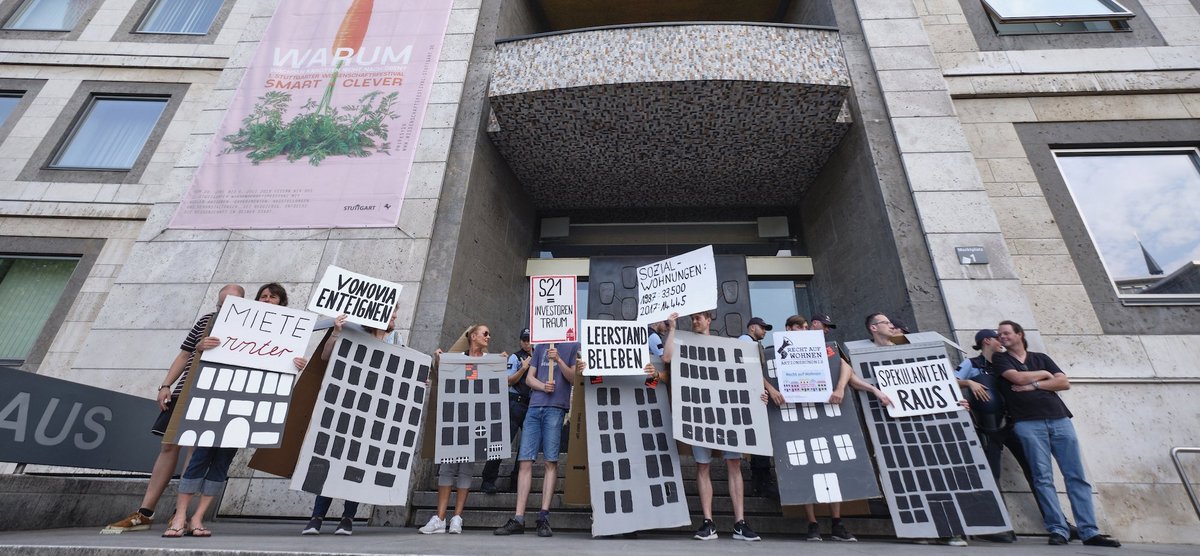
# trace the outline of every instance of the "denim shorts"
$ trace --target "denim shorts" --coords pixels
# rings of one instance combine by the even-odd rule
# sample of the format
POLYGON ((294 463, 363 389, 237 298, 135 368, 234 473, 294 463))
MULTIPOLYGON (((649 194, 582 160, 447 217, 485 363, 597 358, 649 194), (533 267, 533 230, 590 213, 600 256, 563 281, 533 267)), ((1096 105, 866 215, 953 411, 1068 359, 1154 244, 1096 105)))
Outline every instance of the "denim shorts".
POLYGON ((540 406, 529 408, 523 426, 522 438, 517 461, 535 461, 539 450, 543 455, 545 462, 558 462, 560 452, 562 429, 566 410, 556 407, 540 406))
MULTIPOLYGON (((705 447, 692 445, 691 447, 696 464, 707 464, 711 463, 713 449, 705 447)), ((742 459, 742 454, 738 452, 727 451, 723 451, 724 460, 742 459)))

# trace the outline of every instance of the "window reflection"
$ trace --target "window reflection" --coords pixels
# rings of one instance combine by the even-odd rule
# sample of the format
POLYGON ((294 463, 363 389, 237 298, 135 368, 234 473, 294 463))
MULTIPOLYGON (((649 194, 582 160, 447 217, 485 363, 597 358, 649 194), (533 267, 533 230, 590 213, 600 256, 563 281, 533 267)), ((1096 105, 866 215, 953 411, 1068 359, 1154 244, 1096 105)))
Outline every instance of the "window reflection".
POLYGON ((51 166, 57 168, 99 169, 130 170, 139 156, 167 103, 165 98, 109 98, 95 98, 85 114, 51 166))
MULTIPOLYGON (((787 280, 780 281, 762 280, 750 280, 749 284, 751 308, 751 315, 747 315, 745 321, 752 316, 760 317, 769 324, 773 326, 772 332, 782 330, 788 317, 798 313, 796 287, 795 281, 787 280)), ((763 341, 764 346, 772 346, 774 341, 773 334, 769 331, 763 341)), ((746 333, 743 329, 742 331, 728 331, 729 334, 735 336, 746 333)))
POLYGON ((95 0, 26 0, 22 5, 4 25, 4 29, 25 30, 66 31, 72 30, 79 22, 83 15, 93 4, 95 0))
POLYGON ((1122 151, 1056 151, 1056 160, 1081 215, 1111 279, 1120 294, 1192 295, 1200 293, 1200 162, 1195 148, 1122 151))
POLYGON ((20 94, 0 93, 0 125, 3 125, 19 103, 22 97, 20 94))
POLYGON ((203 35, 208 33, 210 28, 222 5, 224 0, 156 0, 137 32, 148 33, 203 35))

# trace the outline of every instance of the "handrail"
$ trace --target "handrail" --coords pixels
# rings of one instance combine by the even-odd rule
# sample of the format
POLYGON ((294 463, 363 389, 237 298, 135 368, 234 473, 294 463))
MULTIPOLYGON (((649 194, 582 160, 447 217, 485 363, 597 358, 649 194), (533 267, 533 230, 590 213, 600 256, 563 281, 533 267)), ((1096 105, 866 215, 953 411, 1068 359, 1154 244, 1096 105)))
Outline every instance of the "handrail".
POLYGON ((1194 491, 1178 456, 1181 453, 1200 453, 1200 447, 1174 447, 1171 451, 1171 457, 1198 518, 1200 518, 1200 500, 1198 500, 1196 492, 1194 491))
POLYGON ((501 44, 545 37, 595 31, 622 29, 686 26, 738 25, 803 29, 838 32, 838 27, 815 25, 766 22, 738 21, 669 21, 667 22, 659 22, 624 24, 597 26, 536 33, 496 39, 495 44, 501 44))

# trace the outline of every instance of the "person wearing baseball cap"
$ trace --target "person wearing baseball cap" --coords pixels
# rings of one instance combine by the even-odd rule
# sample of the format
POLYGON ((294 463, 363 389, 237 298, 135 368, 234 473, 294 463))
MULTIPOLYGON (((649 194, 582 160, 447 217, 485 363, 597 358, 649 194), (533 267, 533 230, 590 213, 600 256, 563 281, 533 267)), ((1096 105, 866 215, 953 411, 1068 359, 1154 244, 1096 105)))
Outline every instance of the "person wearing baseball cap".
MULTIPOLYGON (((778 486, 771 473, 771 457, 760 455, 750 455, 750 480, 752 496, 764 496, 778 500, 778 486)), ((747 324, 747 334, 740 335, 739 340, 755 343, 759 346, 760 358, 765 362, 761 343, 767 332, 773 330, 772 326, 759 317, 751 317, 747 324)), ((764 389, 772 401, 778 405, 785 403, 782 394, 764 377, 764 389)))
POLYGON ((833 323, 831 317, 827 314, 819 314, 821 313, 812 315, 810 322, 810 328, 819 330, 822 329, 836 329, 837 325, 833 323), (815 326, 820 322, 820 326, 815 326))
MULTIPOLYGON (((520 349, 509 356, 507 366, 509 390, 510 438, 514 440, 523 425, 530 398, 531 390, 525 380, 525 368, 522 364, 531 355, 533 350, 530 342, 531 332, 529 328, 524 328, 519 334, 520 349)), ((487 494, 495 494, 497 490, 497 481, 501 459, 487 461, 482 472, 481 490, 487 494)), ((510 475, 509 490, 516 492, 517 476, 517 467, 514 462, 513 470, 510 475)))

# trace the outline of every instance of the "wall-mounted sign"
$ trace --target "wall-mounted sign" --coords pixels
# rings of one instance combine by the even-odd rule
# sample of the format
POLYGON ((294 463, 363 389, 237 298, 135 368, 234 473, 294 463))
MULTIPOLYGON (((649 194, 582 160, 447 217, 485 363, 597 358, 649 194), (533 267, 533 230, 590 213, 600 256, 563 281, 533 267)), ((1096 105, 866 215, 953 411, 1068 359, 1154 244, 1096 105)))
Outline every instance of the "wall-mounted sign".
POLYGON ((955 250, 958 261, 963 265, 971 265, 988 264, 988 259, 986 249, 981 246, 970 246, 966 247, 956 247, 955 250))

